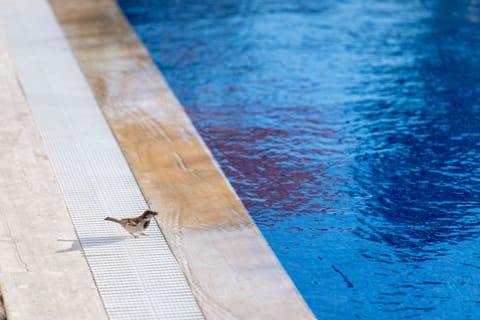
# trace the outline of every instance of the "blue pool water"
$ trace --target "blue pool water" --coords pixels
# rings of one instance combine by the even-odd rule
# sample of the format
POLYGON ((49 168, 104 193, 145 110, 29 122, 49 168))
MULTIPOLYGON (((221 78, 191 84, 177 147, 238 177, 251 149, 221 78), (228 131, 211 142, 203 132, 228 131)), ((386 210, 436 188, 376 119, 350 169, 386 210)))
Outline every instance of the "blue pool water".
POLYGON ((390 0, 290 0, 207 0, 119 0, 119 4, 163 73, 266 238, 311 308, 319 319, 480 319, 480 314, 480 77, 480 1, 390 0))

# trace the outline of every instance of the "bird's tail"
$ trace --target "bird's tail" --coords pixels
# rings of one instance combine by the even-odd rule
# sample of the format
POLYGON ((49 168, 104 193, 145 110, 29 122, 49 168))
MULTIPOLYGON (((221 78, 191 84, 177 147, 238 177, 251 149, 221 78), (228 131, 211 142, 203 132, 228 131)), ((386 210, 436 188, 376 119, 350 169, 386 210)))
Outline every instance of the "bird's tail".
POLYGON ((121 224, 121 221, 117 219, 110 217, 106 217, 104 220, 110 221, 121 224))

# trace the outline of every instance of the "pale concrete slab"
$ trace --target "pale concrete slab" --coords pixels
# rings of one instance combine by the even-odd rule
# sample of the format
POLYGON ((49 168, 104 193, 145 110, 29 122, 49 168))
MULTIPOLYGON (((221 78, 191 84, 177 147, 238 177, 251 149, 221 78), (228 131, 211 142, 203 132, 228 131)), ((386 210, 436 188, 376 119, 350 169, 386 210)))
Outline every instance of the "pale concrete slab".
POLYGON ((41 139, 18 81, 14 66, 8 54, 4 40, 0 37, 0 176, 2 182, 0 186, 0 286, 9 320, 54 319, 108 319, 89 268, 80 250, 68 250, 77 239, 60 190, 53 173, 41 139))

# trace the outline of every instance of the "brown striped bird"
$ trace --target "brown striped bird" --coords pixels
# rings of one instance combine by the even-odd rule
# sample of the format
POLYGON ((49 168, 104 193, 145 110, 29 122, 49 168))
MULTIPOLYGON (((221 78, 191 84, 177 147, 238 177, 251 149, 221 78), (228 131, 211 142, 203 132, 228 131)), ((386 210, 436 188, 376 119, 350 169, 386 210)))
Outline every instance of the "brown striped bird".
POLYGON ((135 218, 130 218, 116 219, 111 217, 107 217, 103 220, 111 221, 119 224, 128 232, 135 238, 139 238, 137 234, 146 236, 144 232, 148 227, 150 225, 150 221, 153 217, 157 215, 158 213, 150 210, 146 210, 143 214, 135 218))

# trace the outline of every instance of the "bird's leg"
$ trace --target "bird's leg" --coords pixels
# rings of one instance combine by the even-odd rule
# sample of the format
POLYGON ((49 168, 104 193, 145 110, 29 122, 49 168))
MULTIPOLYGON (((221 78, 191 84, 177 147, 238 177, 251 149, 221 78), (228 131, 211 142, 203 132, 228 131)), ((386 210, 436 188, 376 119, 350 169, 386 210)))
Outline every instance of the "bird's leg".
POLYGON ((147 236, 148 235, 144 232, 140 232, 142 233, 138 233, 143 236, 147 236))
POLYGON ((138 236, 133 233, 129 233, 135 238, 138 238, 138 236))

